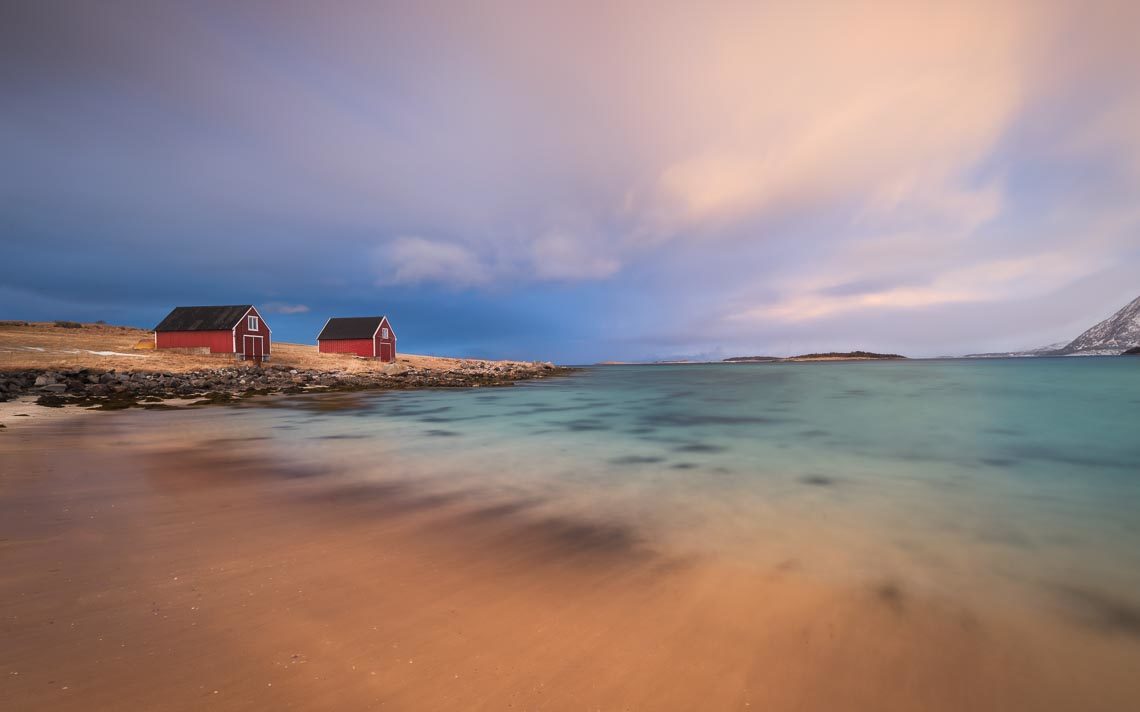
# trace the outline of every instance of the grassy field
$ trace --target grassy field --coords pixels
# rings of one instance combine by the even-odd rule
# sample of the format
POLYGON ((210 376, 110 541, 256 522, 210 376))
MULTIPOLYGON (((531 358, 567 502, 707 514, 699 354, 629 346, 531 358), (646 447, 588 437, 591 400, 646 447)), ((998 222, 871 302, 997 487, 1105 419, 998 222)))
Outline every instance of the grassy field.
MULTIPOLYGON (((71 369, 80 368, 167 372, 178 372, 221 367, 234 364, 234 357, 227 355, 197 355, 153 350, 153 332, 132 327, 64 322, 29 323, 0 321, 0 371, 36 369, 71 369)), ((271 363, 302 369, 360 372, 392 370, 392 364, 349 356, 318 353, 316 346, 273 341, 271 363)), ((470 360, 408 354, 398 354, 397 367, 447 371, 470 360)))

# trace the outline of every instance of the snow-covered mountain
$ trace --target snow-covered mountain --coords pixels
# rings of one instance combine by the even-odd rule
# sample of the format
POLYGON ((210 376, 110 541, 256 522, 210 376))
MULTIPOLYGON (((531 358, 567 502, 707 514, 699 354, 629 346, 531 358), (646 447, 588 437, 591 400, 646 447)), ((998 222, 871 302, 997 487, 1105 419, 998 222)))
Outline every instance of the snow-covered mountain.
POLYGON ((966 357, 994 358, 1048 356, 1117 355, 1128 349, 1140 346, 1140 296, 1110 317, 1087 330, 1071 342, 1064 342, 1030 350, 1012 352, 973 354, 966 357))
POLYGON ((1090 328, 1056 353, 1064 355, 1116 355, 1126 350, 1140 345, 1140 296, 1107 319, 1090 328))

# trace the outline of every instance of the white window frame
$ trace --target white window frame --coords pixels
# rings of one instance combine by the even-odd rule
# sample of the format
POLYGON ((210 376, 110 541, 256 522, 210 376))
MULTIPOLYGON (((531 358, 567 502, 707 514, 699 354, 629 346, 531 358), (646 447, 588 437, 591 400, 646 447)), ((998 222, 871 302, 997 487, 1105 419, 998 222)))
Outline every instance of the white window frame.
POLYGON ((247 331, 259 331, 259 319, 257 316, 249 315, 247 317, 247 331))
POLYGON ((381 338, 385 340, 389 339, 389 329, 386 327, 382 327, 381 330, 381 338))

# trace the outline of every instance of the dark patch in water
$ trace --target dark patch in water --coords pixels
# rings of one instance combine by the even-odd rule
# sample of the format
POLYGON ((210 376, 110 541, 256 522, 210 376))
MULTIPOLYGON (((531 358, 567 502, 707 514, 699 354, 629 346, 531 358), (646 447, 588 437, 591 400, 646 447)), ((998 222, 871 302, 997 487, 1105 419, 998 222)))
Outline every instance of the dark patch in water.
POLYGON ((329 435, 321 435, 312 437, 308 439, 329 440, 364 439, 370 437, 365 434, 331 434, 329 435))
POLYGON ((676 452, 703 453, 713 453, 726 451, 728 449, 723 446, 696 442, 698 443, 687 443, 679 445, 673 448, 676 452))
POLYGON ((798 433, 799 436, 809 438, 825 437, 831 435, 831 432, 823 429, 808 429, 810 430, 805 430, 798 433))
POLYGON ((359 394, 311 394, 293 399, 277 401, 266 401, 266 407, 291 407, 318 414, 349 414, 357 412, 364 407, 366 400, 359 394))
POLYGON ((305 479, 329 474, 330 470, 301 464, 270 460, 261 455, 239 454, 230 449, 222 449, 196 446, 155 453, 153 463, 148 459, 143 460, 143 473, 150 485, 161 491, 178 490, 189 487, 226 487, 247 485, 260 481, 305 479))
POLYGON ((873 593, 878 601, 896 613, 902 613, 905 606, 905 595, 903 589, 897 582, 891 581, 886 581, 876 585, 873 589, 873 593))
POLYGON ((734 397, 716 396, 708 396, 701 398, 702 402, 713 403, 734 403, 738 402, 738 399, 734 397))
POLYGON ((583 405, 579 406, 560 406, 541 405, 537 406, 531 406, 524 409, 517 410, 504 413, 505 416, 510 416, 514 417, 559 412, 590 410, 592 406, 583 405))
POLYGON ((543 500, 535 499, 526 499, 485 506, 462 513, 459 519, 475 521, 496 521, 515 516, 540 504, 543 500))
POLYGON ((551 424, 561 426, 571 431, 577 432, 609 430, 609 427, 600 421, 593 419, 577 419, 569 421, 552 421, 551 424))
POLYGON ((428 423, 443 423, 456 422, 459 418, 454 418, 442 416, 426 416, 428 417, 419 418, 417 422, 428 423))
MULTIPOLYGON (((1127 469, 1134 469, 1137 461, 1140 461, 1140 452, 1136 452, 1136 459, 1117 459, 1098 457, 1094 454, 1083 454, 1073 451, 1047 447, 1040 444, 1029 446, 1019 447, 1006 450, 1013 456, 1020 459, 1046 461, 1053 463, 1062 463, 1070 465, 1127 469)), ((1084 453, 1091 453, 1089 449, 1084 453)))
POLYGON ((1019 436, 1025 434, 1021 431, 1016 429, 1001 427, 989 427, 983 429, 983 432, 994 434, 1010 436, 1019 436))
POLYGON ((1095 590, 1067 584, 1053 586, 1054 591, 1066 606, 1073 617, 1087 626, 1106 634, 1122 635, 1140 640, 1140 604, 1095 590))
POLYGON ((390 415, 397 416, 412 416, 431 415, 446 412, 451 410, 452 406, 441 406, 434 408, 416 408, 404 406, 395 406, 388 411, 390 415))
POLYGON ((464 495, 460 493, 434 494, 421 493, 411 486, 397 483, 363 482, 342 485, 329 488, 315 494, 306 495, 306 500, 320 504, 358 507, 366 511, 369 516, 399 514, 439 508, 452 504, 463 499, 464 495))
POLYGON ((1016 461, 1011 459, 1003 458, 981 458, 981 462, 984 464, 995 467, 1011 467, 1016 465, 1016 461))
POLYGON ((616 523, 592 522, 562 517, 551 517, 521 525, 511 536, 529 543, 543 556, 555 556, 559 557, 584 556, 601 559, 623 559, 642 558, 649 555, 641 539, 631 527, 616 523))
POLYGON ((663 462, 664 458, 657 456, 644 456, 633 455, 614 458, 607 461, 616 465, 632 465, 658 463, 663 462))
POLYGON ((657 432, 657 428, 647 427, 634 427, 636 428, 629 429, 625 431, 629 434, 637 435, 652 434, 657 432))
POLYGON ((694 469, 699 467, 696 463, 688 462, 677 462, 670 466, 674 469, 685 470, 694 469))
POLYGON ((838 481, 830 477, 819 475, 810 475, 800 478, 800 482, 807 485, 819 487, 829 487, 837 485, 838 481))
POLYGON ((373 498, 395 497, 404 495, 411 490, 407 485, 395 483, 379 483, 357 482, 359 483, 344 484, 328 488, 315 493, 307 494, 303 497, 308 501, 324 504, 351 504, 363 502, 373 498))
POLYGON ((650 425, 673 427, 694 427, 708 425, 768 425, 787 421, 783 419, 760 416, 707 415, 687 413, 657 413, 641 417, 643 422, 650 425))
POLYGON ((976 533, 977 538, 984 542, 997 544, 1022 549, 1031 549, 1035 548, 1033 541, 1028 537, 1013 529, 1001 526, 993 526, 982 529, 976 533))
POLYGON ((254 442, 255 441, 271 440, 272 438, 268 436, 248 436, 246 437, 229 437, 217 438, 203 441, 203 444, 210 444, 221 445, 229 443, 254 442))
MULTIPOLYGON (((547 565, 563 565, 571 561, 579 565, 625 565, 648 562, 656 557, 632 527, 619 523, 591 521, 570 517, 529 518, 526 513, 543 501, 536 498, 512 500, 479 506, 465 511, 452 509, 442 515, 446 518, 428 526, 436 530, 443 521, 449 521, 468 537, 492 543, 476 533, 481 530, 493 535, 495 544, 515 552, 517 564, 528 568, 547 565)), ((405 515, 446 508, 477 496, 470 492, 440 493, 421 493, 415 485, 400 483, 365 483, 355 482, 331 488, 305 497, 307 501, 323 506, 330 505, 349 507, 367 517, 405 515)))
POLYGON ((428 429, 424 434, 431 437, 449 437, 460 436, 461 432, 442 429, 428 429))
POLYGON ((774 569, 774 573, 784 574, 800 570, 802 567, 800 561, 794 558, 790 558, 779 563, 774 569))

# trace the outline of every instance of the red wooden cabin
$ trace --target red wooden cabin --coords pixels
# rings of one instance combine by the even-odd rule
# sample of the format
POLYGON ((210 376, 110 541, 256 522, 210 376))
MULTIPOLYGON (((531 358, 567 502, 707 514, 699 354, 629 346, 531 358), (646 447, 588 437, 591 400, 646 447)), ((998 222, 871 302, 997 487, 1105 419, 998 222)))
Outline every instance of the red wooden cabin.
POLYGON ((253 305, 230 305, 226 306, 208 306, 176 307, 155 328, 155 348, 160 349, 184 349, 188 351, 203 353, 230 353, 240 358, 256 360, 269 360, 271 353, 271 330, 253 305))
POLYGON ((369 317, 331 318, 325 324, 317 338, 319 353, 354 354, 361 357, 378 359, 387 362, 396 360, 396 337, 386 316, 369 317))

